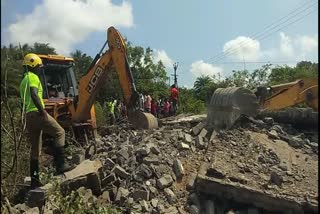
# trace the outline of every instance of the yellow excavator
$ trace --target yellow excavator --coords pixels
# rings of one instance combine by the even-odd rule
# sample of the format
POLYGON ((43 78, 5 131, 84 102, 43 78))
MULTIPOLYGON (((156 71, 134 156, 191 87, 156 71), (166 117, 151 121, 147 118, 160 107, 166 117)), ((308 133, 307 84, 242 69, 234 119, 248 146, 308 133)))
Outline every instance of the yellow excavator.
MULTIPOLYGON (((241 87, 218 88, 212 95, 208 109, 207 122, 209 127, 218 128, 230 128, 241 115, 245 115, 254 117, 265 112, 273 112, 297 105, 303 103, 312 108, 314 112, 313 116, 317 121, 318 111, 318 81, 315 77, 314 79, 300 79, 293 82, 271 86, 272 87, 259 87, 253 92, 248 89, 241 87)), ((297 118, 295 114, 289 116, 297 118)))
POLYGON ((79 140, 80 138, 86 142, 96 136, 96 119, 94 107, 94 102, 97 94, 103 84, 107 84, 107 74, 115 69, 118 76, 119 80, 124 96, 124 102, 128 111, 128 118, 135 128, 152 129, 158 127, 158 121, 152 114, 142 112, 139 103, 139 94, 136 89, 134 80, 128 62, 126 54, 126 47, 123 39, 120 33, 113 26, 107 29, 107 40, 100 51, 96 56, 89 67, 86 74, 77 83, 74 72, 75 59, 57 55, 39 55, 43 62, 44 66, 43 72, 40 76, 40 80, 44 86, 44 100, 46 110, 66 129, 71 131, 74 139, 79 140), (110 48, 103 52, 107 43, 110 48))

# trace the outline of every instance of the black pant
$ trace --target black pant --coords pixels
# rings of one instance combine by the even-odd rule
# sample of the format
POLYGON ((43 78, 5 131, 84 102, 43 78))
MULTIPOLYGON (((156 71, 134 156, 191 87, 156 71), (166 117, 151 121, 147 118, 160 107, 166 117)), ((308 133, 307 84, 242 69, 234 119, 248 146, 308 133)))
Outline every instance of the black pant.
POLYGON ((176 99, 172 99, 173 110, 173 114, 176 115, 177 107, 177 100, 176 99))

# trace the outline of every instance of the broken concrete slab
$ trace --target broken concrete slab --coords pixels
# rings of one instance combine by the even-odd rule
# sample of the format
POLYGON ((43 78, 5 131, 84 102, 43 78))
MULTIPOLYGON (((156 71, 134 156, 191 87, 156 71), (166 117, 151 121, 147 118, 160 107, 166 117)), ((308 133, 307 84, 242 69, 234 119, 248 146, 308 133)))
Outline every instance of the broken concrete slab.
POLYGON ((177 198, 173 191, 169 188, 165 188, 164 191, 166 197, 169 203, 172 204, 176 203, 177 199, 177 198))
POLYGON ((144 200, 149 201, 149 191, 145 190, 134 190, 132 194, 132 196, 135 201, 144 200))
POLYGON ((160 179, 157 180, 157 185, 159 189, 163 189, 167 187, 171 186, 172 182, 173 184, 173 180, 172 177, 168 174, 163 175, 160 179))
POLYGON ((65 173, 65 179, 62 181, 61 186, 61 191, 65 194, 66 194, 73 190, 77 189, 82 186, 84 186, 90 189, 92 189, 95 195, 100 195, 101 191, 101 177, 100 179, 101 174, 99 170, 102 166, 101 161, 99 160, 89 161, 91 160, 86 160, 82 162, 82 163, 72 170, 65 173))
POLYGON ((250 201, 252 205, 266 210, 278 212, 286 212, 290 211, 294 213, 303 213, 303 211, 307 206, 309 211, 315 212, 319 206, 313 202, 309 201, 308 205, 304 202, 300 202, 289 198, 281 197, 269 194, 266 192, 261 191, 242 184, 235 185, 231 182, 227 182, 226 180, 213 177, 206 176, 207 170, 209 166, 208 164, 203 164, 201 167, 196 180, 196 189, 198 192, 213 195, 216 197, 221 197, 227 199, 232 199, 239 203, 246 203, 250 201))
POLYGON ((180 142, 178 147, 180 148, 178 149, 185 150, 189 150, 190 148, 191 147, 187 144, 182 142, 180 142))
POLYGON ((205 138, 208 132, 206 128, 203 128, 199 134, 199 136, 202 136, 200 137, 205 138))
POLYGON ((203 137, 199 135, 197 137, 196 135, 195 141, 196 143, 196 147, 200 149, 204 149, 205 148, 205 144, 203 140, 203 137))
POLYGON ((193 174, 189 175, 188 180, 186 185, 186 189, 189 191, 192 191, 194 188, 195 180, 197 176, 195 173, 191 173, 193 174))
POLYGON ((183 165, 182 164, 180 160, 179 159, 175 159, 173 163, 173 169, 175 174, 177 178, 177 179, 181 179, 184 175, 185 174, 183 165))
POLYGON ((194 135, 198 135, 203 128, 205 127, 205 123, 201 122, 199 123, 194 127, 192 128, 192 132, 194 135))
POLYGON ((130 175, 128 172, 118 165, 115 165, 115 166, 112 171, 113 172, 118 176, 121 178, 125 179, 131 176, 130 175))
POLYGON ((192 142, 192 136, 190 134, 186 134, 184 135, 185 139, 185 143, 186 142, 189 144, 193 143, 192 142))

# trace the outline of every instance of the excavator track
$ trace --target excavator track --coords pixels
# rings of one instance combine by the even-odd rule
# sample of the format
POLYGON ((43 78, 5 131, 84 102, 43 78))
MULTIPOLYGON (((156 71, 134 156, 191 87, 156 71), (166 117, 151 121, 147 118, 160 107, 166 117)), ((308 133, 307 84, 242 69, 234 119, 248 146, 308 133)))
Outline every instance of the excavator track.
POLYGON ((158 128, 158 122, 157 118, 153 115, 152 114, 143 112, 139 110, 135 110, 135 111, 128 112, 128 118, 134 128, 139 129, 153 129, 158 128))
POLYGON ((258 112, 259 105, 256 96, 249 90, 244 88, 238 87, 231 87, 227 88, 218 88, 214 93, 211 98, 210 103, 208 107, 207 126, 219 129, 222 128, 230 128, 234 123, 242 114, 250 116, 256 116, 258 112))

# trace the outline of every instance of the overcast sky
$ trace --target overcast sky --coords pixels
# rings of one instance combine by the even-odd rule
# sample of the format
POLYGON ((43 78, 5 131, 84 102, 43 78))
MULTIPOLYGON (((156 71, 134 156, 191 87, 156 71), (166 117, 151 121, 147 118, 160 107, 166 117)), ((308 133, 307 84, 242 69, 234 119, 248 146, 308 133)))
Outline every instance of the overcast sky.
POLYGON ((318 62, 318 0, 268 0, 264 1, 248 0, 231 0, 227 1, 219 0, 138 0, 134 1, 86 0, 30 0, 26 1, 10 0, 1 0, 1 45, 30 43, 39 42, 48 43, 56 49, 59 54, 69 55, 73 51, 78 49, 94 57, 106 39, 106 29, 110 26, 115 26, 123 36, 135 45, 152 48, 154 52, 154 61, 163 60, 169 77, 173 72, 173 62, 179 62, 178 73, 178 81, 180 86, 192 87, 196 78, 202 74, 207 75, 219 74, 223 77, 230 75, 231 71, 245 68, 251 70, 261 67, 264 63, 269 61, 274 64, 284 64, 293 65, 302 60, 318 62))

